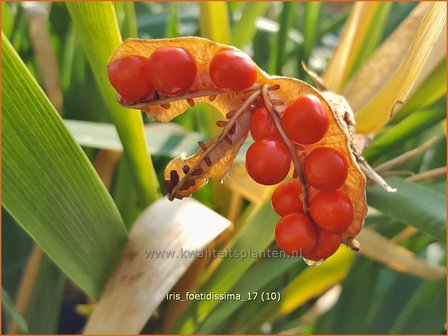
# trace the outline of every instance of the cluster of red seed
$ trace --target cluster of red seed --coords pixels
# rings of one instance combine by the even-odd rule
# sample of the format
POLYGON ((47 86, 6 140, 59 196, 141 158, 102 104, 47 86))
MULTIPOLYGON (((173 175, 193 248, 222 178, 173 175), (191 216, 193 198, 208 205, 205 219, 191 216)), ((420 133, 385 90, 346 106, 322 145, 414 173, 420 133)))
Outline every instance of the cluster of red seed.
MULTIPOLYGON (((329 119, 317 96, 308 94, 300 96, 287 106, 281 118, 282 127, 288 138, 296 145, 296 149, 302 159, 301 168, 311 199, 309 205, 309 216, 304 213, 301 187, 297 179, 290 180, 280 185, 272 195, 272 207, 282 217, 276 225, 275 235, 278 246, 290 255, 301 255, 310 260, 318 261, 326 258, 335 253, 341 243, 341 235, 350 226, 353 216, 352 204, 348 196, 338 189, 345 183, 348 173, 348 165, 342 154, 330 147, 316 147, 307 154, 306 146, 315 144, 324 138, 329 126, 329 119)), ((266 185, 274 185, 284 180, 290 171, 291 163, 290 153, 266 108, 262 106, 253 113, 251 121, 251 133, 255 141, 249 148, 246 155, 246 168, 249 174, 256 182, 266 185)))
MULTIPOLYGON (((161 47, 152 53, 149 58, 141 56, 129 56, 116 60, 108 66, 108 74, 110 82, 123 99, 129 102, 150 101, 157 95, 175 96, 188 91, 194 83, 197 75, 197 66, 193 56, 184 49, 176 47, 161 47)), ((212 60, 209 67, 209 76, 214 85, 221 90, 240 91, 248 88, 253 85, 257 77, 256 66, 248 56, 236 50, 228 49, 217 53, 212 60)))
MULTIPOLYGON (((290 180, 280 185, 272 195, 272 207, 282 217, 276 225, 275 234, 277 245, 290 255, 301 255, 308 259, 316 261, 327 258, 335 252, 341 243, 342 235, 352 223, 353 213, 352 204, 348 196, 338 189, 345 183, 348 173, 348 165, 343 155, 334 149, 315 145, 325 137, 329 127, 329 118, 319 99, 315 95, 308 94, 300 96, 288 105, 280 117, 281 127, 288 139, 295 145, 295 149, 301 159, 301 167, 307 190, 307 194, 311 196, 307 205, 310 213, 304 211, 301 186, 297 179, 290 180)), ((175 47, 160 47, 147 58, 140 56, 128 56, 115 61, 108 66, 108 74, 111 83, 124 100, 129 102, 150 101, 162 96, 174 96, 189 92, 195 81, 198 70, 193 56, 184 49, 175 47)), ((283 181, 289 173, 292 163, 290 148, 285 144, 277 126, 263 103, 252 113, 250 128, 254 141, 246 153, 246 167, 249 174, 256 182, 266 185, 274 185, 283 181)), ((208 70, 208 76, 215 87, 224 91, 240 91, 250 88, 257 80, 257 69, 255 63, 246 55, 234 49, 225 49, 217 53, 211 61, 208 70)))

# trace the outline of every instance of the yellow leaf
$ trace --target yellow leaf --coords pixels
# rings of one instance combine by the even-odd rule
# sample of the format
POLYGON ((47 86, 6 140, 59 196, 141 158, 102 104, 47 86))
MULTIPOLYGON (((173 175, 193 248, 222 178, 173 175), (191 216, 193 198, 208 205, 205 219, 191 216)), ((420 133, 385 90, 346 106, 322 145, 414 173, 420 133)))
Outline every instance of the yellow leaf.
POLYGON ((381 45, 365 64, 355 73, 346 86, 343 93, 349 102, 353 110, 356 111, 377 93, 402 62, 409 48, 424 17, 428 12, 431 7, 431 3, 420 3, 381 45))
POLYGON ((206 2, 199 2, 200 10, 200 26, 201 36, 205 37, 219 43, 230 44, 230 29, 228 19, 227 3, 222 1, 211 2, 206 1, 206 2))
POLYGON ((385 237, 370 229, 364 228, 357 238, 362 247, 360 251, 364 255, 389 267, 399 272, 407 273, 419 277, 427 279, 439 279, 445 277, 445 268, 437 265, 432 265, 422 259, 417 257, 415 254, 403 247, 391 241, 385 237))
POLYGON ((331 91, 338 92, 343 86, 347 80, 354 65, 358 57, 362 53, 365 42, 369 37, 369 32, 373 24, 375 24, 374 19, 378 10, 381 8, 382 4, 379 2, 357 2, 354 5, 350 16, 345 26, 337 48, 331 60, 323 77, 324 82, 327 88, 331 91))
POLYGON ((352 251, 345 247, 341 246, 335 254, 327 259, 321 265, 307 268, 297 277, 283 290, 281 304, 277 314, 280 316, 286 315, 311 299, 318 296, 346 277, 355 255, 352 251))
POLYGON ((357 123, 357 132, 366 134, 376 132, 382 128, 389 119, 394 106, 398 101, 405 101, 412 89, 414 83, 418 77, 422 70, 426 61, 433 61, 428 59, 433 48, 437 46, 437 42, 441 37, 445 42, 446 34, 446 4, 441 2, 431 4, 433 5, 419 26, 412 44, 403 61, 393 75, 374 97, 358 110, 355 116, 357 123))

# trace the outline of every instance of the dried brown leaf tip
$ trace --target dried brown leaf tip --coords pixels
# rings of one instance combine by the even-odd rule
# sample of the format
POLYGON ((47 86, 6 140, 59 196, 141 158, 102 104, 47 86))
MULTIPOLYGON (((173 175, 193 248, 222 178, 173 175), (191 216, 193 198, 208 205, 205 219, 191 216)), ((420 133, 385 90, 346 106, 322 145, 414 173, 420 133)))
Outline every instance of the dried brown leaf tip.
POLYGON ((205 143, 200 142, 196 153, 192 156, 175 158, 167 165, 165 173, 165 188, 170 199, 187 197, 202 187, 209 178, 221 179, 227 174, 237 153, 250 132, 254 141, 246 153, 246 168, 249 174, 256 182, 267 185, 279 184, 272 197, 273 209, 282 217, 277 224, 275 234, 277 245, 290 254, 301 255, 308 260, 315 261, 324 259, 333 254, 342 242, 352 247, 357 246, 354 239, 361 229, 367 212, 365 193, 366 180, 358 164, 359 156, 352 149, 353 119, 348 115, 341 116, 339 110, 334 110, 320 92, 302 81, 290 78, 270 76, 260 70, 248 56, 235 48, 196 37, 173 39, 149 40, 128 39, 119 46, 112 57, 108 66, 109 77, 118 94, 118 102, 125 106, 142 109, 150 116, 160 121, 169 121, 197 103, 208 103, 220 111, 226 119, 216 122, 222 129, 221 134, 205 143))

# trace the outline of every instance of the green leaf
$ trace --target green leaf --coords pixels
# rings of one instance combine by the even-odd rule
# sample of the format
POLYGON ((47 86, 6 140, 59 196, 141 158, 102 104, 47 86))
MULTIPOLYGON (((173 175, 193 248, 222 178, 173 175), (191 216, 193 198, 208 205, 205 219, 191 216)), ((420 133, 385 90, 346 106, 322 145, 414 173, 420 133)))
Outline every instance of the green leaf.
POLYGON ((245 3, 240 1, 228 1, 227 3, 229 11, 229 12, 231 15, 236 11, 240 10, 241 7, 244 6, 245 3))
POLYGON ((284 2, 282 5, 282 10, 279 17, 280 28, 278 32, 274 37, 273 42, 273 51, 270 60, 269 68, 272 73, 280 75, 282 72, 282 68, 285 62, 285 58, 288 38, 288 33, 294 22, 294 18, 297 17, 297 3, 291 2, 284 2))
POLYGON ((122 157, 118 165, 111 193, 127 227, 130 229, 140 213, 142 212, 138 204, 138 195, 133 187, 132 180, 133 180, 131 167, 129 165, 128 161, 122 157))
POLYGON ((333 15, 325 21, 323 22, 320 28, 319 35, 322 36, 328 33, 335 32, 333 31, 338 31, 347 19, 349 12, 344 10, 341 14, 333 15))
POLYGON ((374 298, 369 305, 369 310, 366 315, 369 317, 367 323, 369 326, 369 333, 380 334, 387 334, 392 326, 400 315, 406 308, 422 281, 421 279, 394 271, 390 269, 381 269, 377 284, 378 289, 374 298))
POLYGON ((134 38, 138 37, 137 22, 135 7, 133 2, 123 2, 113 2, 117 19, 121 33, 121 36, 125 39, 130 38, 134 38))
POLYGON ((125 39, 130 37, 131 38, 137 38, 138 36, 137 20, 136 15, 135 8, 135 4, 132 2, 125 1, 124 4, 124 10, 125 16, 123 24, 123 30, 122 34, 125 39))
MULTIPOLYGON (((325 315, 316 322, 316 329, 311 333, 357 334, 361 333, 376 334, 396 333, 411 334, 418 332, 413 326, 419 323, 424 314, 414 314, 414 321, 406 325, 406 329, 392 331, 391 328, 397 321, 412 305, 422 284, 444 283, 445 280, 435 282, 431 281, 422 281, 415 277, 385 268, 373 261, 361 258, 356 261, 343 285, 341 294, 335 306, 325 315)), ((445 295, 440 291, 441 300, 434 299, 437 294, 426 293, 426 302, 421 302, 424 311, 434 316, 440 326, 445 315, 442 309, 437 310, 436 306, 441 308, 440 303, 445 301, 445 295), (428 300, 439 301, 436 305, 429 305, 428 300)), ((426 328, 418 331, 422 333, 433 333, 432 329, 428 327, 429 318, 426 323, 426 328)))
POLYGON ((48 257, 44 255, 40 267, 39 272, 33 287, 33 291, 25 313, 24 315, 28 324, 30 333, 41 334, 53 334, 57 332, 58 325, 64 291, 64 286, 66 282, 66 278, 56 266, 48 257))
MULTIPOLYGON (((245 273, 258 259, 253 256, 254 252, 264 251, 272 242, 274 228, 277 221, 278 217, 272 210, 270 199, 262 205, 254 209, 241 230, 231 241, 225 248, 230 249, 239 254, 239 257, 221 259, 215 260, 217 267, 200 292, 207 292, 224 293, 229 291, 245 273), (242 257, 244 253, 247 257, 242 257)), ((181 319, 175 331, 179 333, 192 333, 206 318, 209 313, 218 303, 218 301, 195 301, 181 319)))
POLYGON ((373 301, 375 297, 375 288, 378 283, 378 279, 381 266, 376 263, 363 258, 357 258, 351 267, 349 275, 342 285, 342 291, 336 305, 325 315, 317 321, 316 330, 313 330, 313 334, 335 334, 368 333, 368 328, 366 321, 367 313, 370 307, 369 303, 373 301))
MULTIPOLYGON (((59 58, 61 63, 60 72, 60 82, 61 88, 66 95, 72 79, 74 75, 75 69, 74 71, 75 64, 79 64, 79 59, 77 60, 75 59, 76 43, 76 36, 74 32, 73 27, 70 27, 69 30, 65 36, 65 41, 63 51, 60 53, 62 54, 59 58)), ((64 114, 67 107, 67 103, 64 99, 64 114)))
POLYGON ((304 62, 308 62, 317 39, 320 34, 319 27, 320 29, 319 22, 321 16, 322 8, 322 2, 305 2, 304 25, 304 31, 303 54, 304 62))
POLYGON ((424 131, 435 125, 441 121, 446 117, 446 112, 442 109, 430 109, 428 110, 416 111, 398 124, 387 128, 380 132, 369 145, 367 149, 364 151, 363 155, 368 161, 373 162, 396 146, 403 145, 408 139, 413 139, 424 131))
MULTIPOLYGON (((199 1, 200 15, 199 19, 200 25, 200 32, 201 36, 223 44, 230 44, 231 40, 228 10, 226 2, 220 1, 199 1)), ((209 113, 201 115, 203 116, 207 115, 208 122, 207 125, 207 134, 214 136, 220 133, 221 129, 215 123, 222 118, 221 113, 211 106, 207 106, 195 107, 200 111, 208 110, 209 113)))
POLYGON ((407 182, 398 178, 392 178, 387 180, 390 185, 398 189, 396 193, 389 193, 379 187, 369 187, 367 190, 367 197, 369 205, 375 208, 394 219, 395 219, 406 225, 410 225, 430 235, 440 241, 446 242, 446 231, 445 227, 446 215, 446 206, 445 197, 425 186, 414 183, 407 182))
POLYGON ((422 283, 418 289, 413 294, 413 296, 409 303, 397 319, 394 326, 390 329, 390 333, 395 334, 414 334, 418 333, 425 334, 435 334, 444 333, 446 318, 446 280, 427 282, 422 283))
MULTIPOLYGON (((422 172, 442 167, 446 165, 447 159, 446 157, 447 149, 446 137, 443 133, 435 142, 432 148, 428 149, 428 151, 424 154, 421 165, 418 171, 422 172)), ((445 189, 444 192, 445 194, 445 189)))
POLYGON ((1 26, 3 33, 7 36, 5 37, 10 38, 12 32, 14 19, 13 20, 12 14, 9 7, 9 3, 3 2, 1 4, 1 10, 2 28, 1 26))
POLYGON ((125 227, 115 205, 82 150, 68 132, 58 114, 28 71, 6 38, 2 35, 3 66, 2 71, 3 84, 2 89, 3 104, 2 108, 3 144, 2 150, 3 160, 3 204, 8 211, 22 227, 72 280, 76 283, 91 297, 98 298, 109 275, 115 264, 127 237, 125 227))
POLYGON ((135 181, 135 186, 138 192, 143 206, 151 203, 159 197, 159 188, 158 183, 151 159, 147 152, 142 117, 140 111, 124 109, 116 102, 116 95, 107 78, 106 66, 114 50, 122 42, 113 5, 109 2, 68 2, 67 6, 78 38, 91 67, 103 98, 110 112, 124 148, 125 157, 130 161, 130 165, 134 171, 135 181))
POLYGON ((20 51, 22 46, 26 43, 29 44, 29 43, 24 37, 28 36, 26 32, 27 30, 27 23, 28 21, 20 4, 16 4, 14 18, 13 23, 10 34, 7 38, 8 38, 16 50, 20 51))
POLYGON ((28 333, 29 331, 27 324, 24 318, 18 313, 16 309, 13 301, 5 290, 2 287, 2 306, 4 310, 2 311, 5 313, 7 320, 8 323, 16 323, 18 327, 21 332, 28 333))
POLYGON ((231 35, 231 41, 234 46, 241 49, 247 46, 252 40, 256 32, 256 20, 265 13, 266 9, 270 6, 270 2, 247 2, 242 10, 241 17, 235 24, 232 28, 231 35))
POLYGON ((431 185, 431 188, 435 191, 443 195, 446 195, 447 185, 446 186, 446 181, 440 181, 442 182, 435 183, 431 185))
POLYGON ((169 38, 175 38, 181 36, 179 28, 180 22, 178 14, 178 7, 177 3, 170 3, 168 4, 169 8, 168 19, 166 25, 166 37, 169 38))
POLYGON ((446 60, 443 60, 428 76, 422 84, 418 88, 396 115, 391 122, 395 123, 401 120, 414 111, 428 106, 435 102, 446 94, 447 87, 446 74, 446 60))
POLYGON ((367 41, 371 38, 370 34, 375 27, 376 23, 375 19, 379 10, 385 4, 378 2, 357 2, 352 7, 350 15, 345 24, 337 47, 330 61, 324 74, 323 79, 327 87, 332 91, 338 92, 342 89, 348 80, 358 59, 362 54, 367 41))
POLYGON ((21 277, 33 246, 33 241, 14 220, 3 207, 2 209, 2 279, 2 286, 12 297, 16 297, 17 290, 19 286, 21 277))
MULTIPOLYGON (((225 333, 230 333, 230 331, 240 335, 255 334, 259 333, 262 327, 262 325, 271 320, 278 308, 280 302, 274 301, 268 301, 264 302, 260 302, 264 305, 255 305, 257 304, 248 305, 239 311, 236 312, 231 318, 232 324, 226 324, 227 329, 225 333)), ((284 285, 281 280, 285 281, 280 278, 278 282, 270 284, 262 289, 262 292, 274 292, 276 287, 284 285)))
MULTIPOLYGON (((137 12, 137 19, 139 34, 148 36, 151 38, 162 38, 166 37, 166 23, 167 23, 169 14, 165 12, 158 13, 148 12, 147 7, 147 3, 142 3, 136 2, 137 12)), ((196 32, 199 19, 199 14, 195 7, 192 6, 187 9, 178 12, 179 20, 185 25, 193 31, 196 32)))
MULTIPOLYGON (((172 157, 178 156, 183 152, 191 154, 197 151, 197 142, 201 140, 205 140, 205 137, 197 133, 191 132, 186 133, 171 123, 162 124, 150 124, 145 127, 145 131, 148 136, 152 136, 153 139, 146 144, 149 151, 154 155, 172 157)), ((70 131, 81 146, 101 149, 122 150, 122 146, 120 142, 115 128, 111 124, 69 120, 64 121, 70 131)))

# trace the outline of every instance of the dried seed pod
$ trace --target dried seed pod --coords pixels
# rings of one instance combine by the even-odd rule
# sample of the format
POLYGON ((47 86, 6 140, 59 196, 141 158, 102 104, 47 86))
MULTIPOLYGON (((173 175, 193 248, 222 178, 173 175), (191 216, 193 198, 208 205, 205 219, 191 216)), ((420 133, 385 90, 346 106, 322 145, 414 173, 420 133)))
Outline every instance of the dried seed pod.
MULTIPOLYGON (((347 194, 353 205, 353 221, 341 237, 347 245, 354 246, 353 238, 359 233, 367 213, 365 190, 365 177, 358 164, 358 159, 353 153, 353 147, 351 141, 353 126, 351 116, 341 112, 340 105, 334 97, 325 96, 313 87, 300 80, 283 77, 269 76, 257 67, 256 83, 250 88, 241 92, 226 92, 215 88, 208 72, 210 62, 217 53, 224 50, 236 50, 235 48, 196 37, 184 37, 186 38, 150 40, 129 39, 122 43, 115 52, 110 61, 114 61, 130 55, 149 57, 158 48, 170 46, 185 49, 196 61, 197 71, 195 81, 188 91, 176 96, 164 97, 156 92, 152 101, 143 101, 127 106, 143 109, 149 116, 161 121, 169 121, 190 108, 189 99, 194 98, 195 103, 208 103, 214 107, 229 118, 220 135, 208 141, 206 146, 200 144, 201 148, 197 153, 185 159, 176 158, 168 164, 165 173, 167 189, 174 198, 189 196, 204 185, 208 178, 221 178, 226 174, 248 133, 251 114, 249 106, 259 106, 261 99, 261 88, 266 85, 268 98, 280 119, 286 106, 302 95, 310 94, 318 98, 329 120, 329 126, 323 138, 316 143, 304 145, 295 148, 305 155, 318 147, 331 147, 343 155, 347 161, 348 177, 339 189, 347 194), (171 174, 176 170, 178 177, 178 183, 174 183, 177 178, 171 174), (186 174, 183 168, 187 164, 190 168, 186 174), (334 110, 325 97, 335 106, 334 110), (169 105, 169 110, 163 107, 169 105), (277 102, 282 105, 275 106, 277 102)), ((310 187, 309 201, 318 191, 310 187)))
MULTIPOLYGON (((189 196, 194 192, 198 190, 206 183, 208 178, 221 179, 226 175, 241 146, 244 142, 247 136, 249 128, 249 124, 250 114, 244 114, 235 122, 239 124, 233 137, 232 145, 222 138, 218 137, 213 138, 207 142, 205 151, 201 149, 195 154, 185 159, 178 157, 172 160, 167 166, 165 172, 165 177, 168 178, 171 174, 170 172, 174 170, 179 174, 180 188, 176 191, 178 195, 189 196), (183 184, 188 184, 190 180, 196 181, 194 185, 190 185, 187 189, 183 189, 183 184), (182 167, 187 165, 191 168, 187 174, 184 173, 182 167)), ((168 192, 172 193, 173 189, 168 192)))

